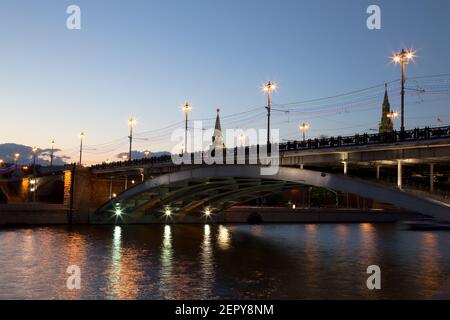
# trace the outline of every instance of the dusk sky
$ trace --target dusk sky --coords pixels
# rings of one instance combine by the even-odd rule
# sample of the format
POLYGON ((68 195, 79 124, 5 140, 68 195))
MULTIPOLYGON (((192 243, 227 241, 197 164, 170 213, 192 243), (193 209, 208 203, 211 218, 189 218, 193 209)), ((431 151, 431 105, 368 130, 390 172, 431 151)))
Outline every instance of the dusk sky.
MULTIPOLYGON (((177 123, 183 128, 182 104, 188 100, 192 105, 191 119, 215 118, 215 108, 220 107, 224 127, 263 128, 266 120, 264 107, 267 98, 259 88, 264 81, 274 80, 280 87, 273 95, 274 108, 282 110, 273 112, 273 128, 279 128, 282 138, 301 138, 296 126, 306 120, 312 125, 308 136, 348 134, 376 129, 379 121, 384 88, 381 84, 400 79, 400 67, 392 64, 389 58, 394 51, 412 47, 417 51, 417 60, 406 69, 408 78, 450 74, 450 2, 445 0, 421 1, 239 1, 235 0, 223 1, 91 1, 48 1, 2 0, 0 4, 0 33, 2 41, 0 53, 0 104, 2 119, 0 127, 0 143, 11 142, 48 148, 52 139, 63 154, 77 158, 80 131, 86 132, 86 163, 102 161, 127 150, 128 117, 137 117, 136 137, 149 140, 136 140, 134 150, 171 151, 170 134, 173 128, 163 129, 177 123), (337 95, 378 85, 359 97, 352 96, 342 103, 354 106, 339 113, 340 101, 292 103, 337 95), (66 7, 76 3, 81 9, 81 30, 67 30, 66 25, 66 7), (374 3, 381 7, 381 30, 370 30, 366 27, 367 7, 374 3), (239 116, 226 117, 246 111, 250 112, 239 116)), ((446 125, 450 124, 449 93, 436 95, 426 93, 422 95, 408 95, 406 107, 406 127, 439 125, 437 117, 446 125)), ((420 80, 407 82, 408 87, 434 90, 449 87, 449 82, 424 82, 420 80)), ((399 81, 390 85, 391 107, 399 111, 399 81)), ((212 126, 214 120, 207 120, 205 127, 212 126)))

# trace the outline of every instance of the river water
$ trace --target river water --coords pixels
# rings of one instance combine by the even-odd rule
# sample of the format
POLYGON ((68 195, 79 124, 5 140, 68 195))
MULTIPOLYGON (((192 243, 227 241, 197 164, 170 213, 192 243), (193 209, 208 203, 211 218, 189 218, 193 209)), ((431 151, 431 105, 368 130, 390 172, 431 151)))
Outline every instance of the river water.
POLYGON ((250 299, 409 299, 430 298, 450 277, 450 232, 441 231, 429 232, 407 231, 395 224, 367 224, 310 224, 236 225, 146 225, 8 228, 0 229, 0 299, 217 299, 221 298, 250 299), (381 269, 381 290, 369 290, 366 285, 367 275, 366 270, 369 265, 378 265, 381 269), (72 265, 78 266, 81 273, 80 289, 69 290, 66 283, 69 276, 66 269, 72 265))

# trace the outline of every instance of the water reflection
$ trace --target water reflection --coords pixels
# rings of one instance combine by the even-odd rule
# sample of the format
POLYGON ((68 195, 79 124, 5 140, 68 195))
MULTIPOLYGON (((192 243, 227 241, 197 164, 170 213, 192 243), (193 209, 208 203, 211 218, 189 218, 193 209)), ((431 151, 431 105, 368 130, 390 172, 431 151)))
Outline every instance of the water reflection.
POLYGON ((359 242, 359 258, 357 264, 359 271, 357 278, 359 285, 354 289, 358 291, 360 296, 363 296, 369 298, 380 298, 380 290, 367 290, 366 282, 368 277, 367 272, 367 268, 372 265, 376 265, 380 267, 382 272, 381 284, 383 289, 383 282, 390 283, 389 278, 389 270, 384 270, 384 267, 390 262, 386 259, 384 259, 377 253, 377 238, 375 226, 371 223, 361 223, 359 226, 359 237, 355 240, 359 242), (386 264, 383 263, 385 260, 386 264))
POLYGON ((174 251, 172 247, 172 230, 170 225, 165 225, 164 229, 163 238, 161 249, 160 260, 160 274, 159 289, 161 294, 163 298, 168 299, 172 298, 172 289, 171 291, 173 276, 173 257, 174 251))
POLYGON ((336 227, 336 229, 338 237, 339 240, 345 243, 345 242, 348 238, 349 234, 349 229, 348 225, 344 224, 338 224, 336 227))
POLYGON ((319 245, 318 233, 318 229, 316 224, 309 224, 305 226, 306 232, 306 241, 304 253, 305 253, 305 261, 304 265, 306 274, 305 285, 315 290, 314 294, 319 294, 320 287, 319 276, 316 269, 320 268, 319 245))
MULTIPOLYGON (((67 266, 74 265, 79 266, 82 272, 81 277, 83 283, 85 276, 83 271, 86 267, 87 253, 87 249, 88 245, 85 238, 81 234, 77 232, 70 232, 67 236, 65 240, 66 245, 61 248, 63 252, 59 256, 67 257, 67 261, 63 265, 67 271, 67 266)), ((82 285, 79 290, 65 290, 67 297, 66 296, 63 298, 79 298, 84 295, 87 287, 82 285)), ((49 250, 59 246, 55 243, 49 246, 49 250)), ((57 238, 53 240, 57 243, 57 238)))
POLYGON ((218 229, 217 242, 220 249, 225 250, 229 249, 230 247, 231 239, 230 232, 228 228, 222 225, 219 225, 218 229))
POLYGON ((254 236, 261 237, 263 234, 263 229, 261 225, 253 225, 251 228, 251 234, 254 236))
POLYGON ((211 297, 213 288, 215 275, 214 268, 213 250, 211 242, 211 228, 207 223, 204 227, 204 234, 203 241, 201 247, 201 256, 200 260, 202 275, 202 298, 206 299, 211 297))
MULTIPOLYGON (((430 232, 424 232, 422 238, 422 249, 419 256, 419 263, 421 267, 422 271, 421 275, 417 279, 419 283, 425 288, 438 288, 443 285, 443 277, 441 276, 442 272, 440 260, 441 258, 441 254, 438 247, 439 243, 439 238, 437 234, 430 232)), ((430 290, 430 295, 434 293, 434 290, 430 290)))
POLYGON ((197 225, 89 226, 8 229, 0 230, 0 299, 58 299, 71 298, 94 299, 128 299, 132 298, 151 299, 201 299, 208 298, 237 299, 241 298, 286 299, 318 298, 323 299, 362 298, 405 299, 430 298, 450 274, 450 232, 411 232, 402 230, 394 224, 357 224, 263 225, 252 228, 247 225, 217 226, 211 225, 197 225), (82 289, 70 293, 65 287, 67 278, 66 267, 72 263, 82 267, 82 289), (382 268, 382 290, 368 291, 366 268, 374 263, 382 268))
POLYGON ((118 297, 120 292, 120 285, 121 265, 122 249, 121 251, 122 237, 122 226, 115 226, 113 233, 112 245, 111 254, 111 263, 108 282, 109 282, 108 299, 114 299, 118 297))
POLYGON ((376 230, 373 224, 369 223, 362 223, 359 225, 360 245, 360 249, 361 247, 360 253, 363 258, 370 264, 372 257, 375 257, 377 252, 376 251, 377 247, 376 246, 376 230))

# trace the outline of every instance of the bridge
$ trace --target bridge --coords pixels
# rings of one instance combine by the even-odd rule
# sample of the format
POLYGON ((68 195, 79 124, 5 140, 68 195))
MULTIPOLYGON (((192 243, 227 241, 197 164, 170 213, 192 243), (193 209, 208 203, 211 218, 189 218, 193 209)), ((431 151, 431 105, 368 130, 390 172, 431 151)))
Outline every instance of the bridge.
POLYGON ((318 187, 346 194, 351 194, 419 213, 450 221, 449 181, 450 173, 450 127, 416 129, 385 134, 367 134, 300 141, 289 141, 279 145, 279 157, 271 160, 280 166, 274 175, 261 175, 261 169, 265 167, 268 159, 260 156, 254 159, 251 154, 252 148, 259 150, 259 146, 224 150, 224 157, 233 159, 232 163, 207 165, 203 161, 194 165, 194 159, 202 158, 202 154, 194 153, 187 157, 192 162, 179 165, 173 163, 170 155, 160 157, 100 164, 85 168, 79 166, 66 168, 63 175, 64 187, 64 202, 71 220, 89 220, 93 223, 140 222, 155 222, 165 218, 188 222, 210 214, 214 215, 231 207, 292 189, 311 187, 318 187), (421 189, 411 185, 410 180, 413 175, 420 176, 421 189), (238 164, 237 154, 245 154, 245 162, 238 164))
MULTIPOLYGON (((99 177, 109 177, 111 184, 114 179, 121 178, 125 181, 124 191, 114 197, 110 193, 110 199, 100 206, 93 217, 97 222, 117 218, 117 214, 131 221, 146 221, 155 215, 175 214, 181 219, 187 219, 191 216, 204 214, 205 210, 219 212, 235 205, 294 188, 305 186, 313 186, 353 194, 445 220, 450 220, 450 208, 447 195, 439 195, 435 189, 435 166, 447 167, 450 162, 450 127, 416 129, 385 134, 368 134, 301 141, 290 141, 279 145, 280 155, 277 160, 280 167, 278 172, 271 176, 261 175, 260 171, 263 166, 252 164, 249 148, 245 148, 245 164, 227 164, 211 166, 203 164, 173 164, 170 156, 91 166, 91 172, 99 177), (427 192, 415 190, 404 184, 405 170, 418 167, 422 170, 428 170, 428 188, 427 192), (139 183, 128 188, 129 180, 139 183), (390 180, 383 179, 395 177, 394 183, 390 180)), ((242 152, 237 148, 226 150, 235 157, 242 152)), ((191 154, 191 163, 201 155, 191 154)))

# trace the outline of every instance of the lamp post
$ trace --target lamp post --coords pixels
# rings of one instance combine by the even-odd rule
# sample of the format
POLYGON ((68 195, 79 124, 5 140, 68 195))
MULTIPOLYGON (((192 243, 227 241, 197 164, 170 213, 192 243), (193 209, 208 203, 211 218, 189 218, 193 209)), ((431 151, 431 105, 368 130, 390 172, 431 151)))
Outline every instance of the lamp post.
POLYGON ((133 131, 133 127, 136 123, 136 119, 133 117, 132 117, 128 120, 129 128, 130 126, 129 143, 129 151, 128 160, 132 161, 132 147, 133 131))
POLYGON ((267 144, 268 148, 270 144, 270 124, 271 104, 271 94, 272 90, 276 90, 277 86, 276 83, 273 83, 269 81, 267 83, 263 85, 263 91, 267 92, 268 101, 267 106, 267 144))
POLYGON ((183 106, 182 109, 185 113, 185 139, 184 148, 184 152, 187 153, 187 145, 188 147, 187 141, 188 123, 188 114, 189 112, 192 108, 191 103, 190 105, 187 101, 183 106))
POLYGON ((36 163, 37 149, 38 151, 37 147, 34 146, 32 149, 33 161, 33 171, 35 171, 34 166, 35 168, 36 163))
POLYGON ((53 165, 54 153, 54 145, 55 143, 54 139, 51 143, 51 147, 50 162, 50 167, 54 166, 53 165))
POLYGON ((150 153, 150 151, 149 150, 145 150, 144 153, 145 158, 149 158, 148 157, 150 153))
POLYGON ((404 88, 405 82, 405 65, 412 61, 414 62, 415 54, 413 50, 411 49, 407 51, 403 48, 402 51, 394 54, 392 58, 392 62, 396 64, 401 64, 401 70, 402 74, 401 83, 401 127, 400 129, 402 133, 403 133, 405 129, 404 122, 404 104, 405 86, 404 88))
POLYGON ((38 148, 37 147, 33 147, 32 149, 33 159, 33 182, 31 191, 33 192, 33 202, 37 201, 36 200, 36 187, 37 189, 36 180, 36 160, 37 152, 38 148))
POLYGON ((83 141, 85 137, 85 133, 83 132, 81 132, 79 136, 80 140, 80 145, 79 160, 79 164, 81 167, 82 163, 82 157, 83 145, 83 141))
POLYGON ((303 123, 299 125, 299 128, 302 133, 303 141, 305 141, 306 135, 306 130, 307 132, 310 128, 310 125, 307 123, 303 123))
POLYGON ((19 153, 15 153, 14 158, 15 162, 15 166, 17 167, 19 158, 20 158, 20 154, 19 153))

